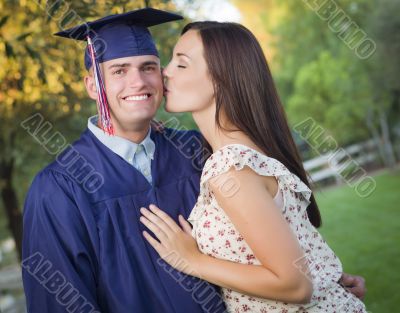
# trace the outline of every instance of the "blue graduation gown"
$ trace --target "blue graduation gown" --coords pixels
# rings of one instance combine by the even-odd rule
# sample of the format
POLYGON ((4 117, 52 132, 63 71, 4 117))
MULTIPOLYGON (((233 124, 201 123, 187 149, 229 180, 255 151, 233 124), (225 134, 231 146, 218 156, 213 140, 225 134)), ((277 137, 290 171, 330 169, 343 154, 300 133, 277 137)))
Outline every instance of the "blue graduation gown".
POLYGON ((87 129, 80 139, 63 152, 59 157, 36 176, 26 198, 24 212, 23 257, 23 282, 27 300, 28 312, 40 313, 77 312, 111 312, 120 313, 135 312, 168 313, 225 312, 225 307, 216 287, 208 283, 176 271, 160 260, 155 250, 147 243, 142 234, 144 227, 139 220, 141 207, 154 203, 176 220, 179 213, 187 218, 197 199, 201 169, 199 150, 199 134, 194 131, 176 131, 166 128, 162 133, 152 130, 151 137, 156 145, 152 169, 153 184, 151 186, 140 172, 106 147, 87 129))

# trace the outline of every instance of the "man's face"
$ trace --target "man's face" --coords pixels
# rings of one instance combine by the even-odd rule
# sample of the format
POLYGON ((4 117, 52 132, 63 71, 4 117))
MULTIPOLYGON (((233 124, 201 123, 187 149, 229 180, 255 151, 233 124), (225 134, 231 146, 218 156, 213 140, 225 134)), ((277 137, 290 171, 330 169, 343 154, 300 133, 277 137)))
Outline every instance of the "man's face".
POLYGON ((110 108, 112 121, 117 135, 122 135, 126 132, 141 130, 148 127, 150 120, 154 117, 163 97, 163 84, 161 74, 159 57, 150 55, 144 56, 136 56, 116 59, 104 62, 101 66, 108 101, 110 108))

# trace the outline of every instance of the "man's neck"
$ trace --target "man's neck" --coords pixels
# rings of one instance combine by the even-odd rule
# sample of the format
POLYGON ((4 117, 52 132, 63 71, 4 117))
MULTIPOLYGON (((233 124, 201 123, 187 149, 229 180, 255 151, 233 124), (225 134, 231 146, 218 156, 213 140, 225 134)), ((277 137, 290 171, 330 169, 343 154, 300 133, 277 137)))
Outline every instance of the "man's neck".
MULTIPOLYGON (((148 123, 144 125, 143 126, 128 130, 116 125, 114 125, 114 132, 115 136, 117 136, 138 144, 142 142, 146 137, 149 131, 150 127, 150 123, 148 123)), ((101 130, 102 129, 101 125, 99 120, 97 127, 98 126, 101 130)))

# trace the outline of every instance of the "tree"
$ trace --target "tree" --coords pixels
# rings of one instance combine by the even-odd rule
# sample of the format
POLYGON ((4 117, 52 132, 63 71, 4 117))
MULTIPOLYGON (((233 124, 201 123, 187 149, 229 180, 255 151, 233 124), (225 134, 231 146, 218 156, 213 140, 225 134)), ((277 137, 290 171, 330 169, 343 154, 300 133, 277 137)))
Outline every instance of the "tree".
POLYGON ((247 1, 233 0, 233 2, 240 11, 242 16, 241 22, 256 36, 269 62, 273 64, 273 59, 275 55, 274 44, 274 39, 272 31, 284 13, 285 7, 272 0, 257 0, 247 1))
MULTIPOLYGON (((393 125, 400 125, 400 92, 398 76, 400 59, 398 58, 400 45, 398 36, 399 22, 398 14, 400 3, 395 0, 378 1, 374 0, 299 1, 265 0, 256 0, 257 5, 263 4, 269 10, 263 16, 263 27, 273 36, 269 39, 273 42, 273 73, 284 104, 288 110, 289 119, 292 123, 305 115, 316 118, 342 145, 357 140, 366 139, 372 135, 380 145, 382 158, 387 166, 393 166, 395 159, 391 142, 393 125), (368 59, 359 58, 355 52, 340 35, 340 28, 347 24, 340 24, 340 19, 321 18, 328 12, 324 11, 329 4, 337 5, 337 12, 342 12, 377 44, 377 51, 368 59), (320 10, 312 10, 313 5, 323 4, 320 10), (269 20, 276 18, 276 12, 280 13, 277 22, 269 20)), ((245 12, 245 22, 254 18, 256 12, 249 13, 245 12)))
MULTIPOLYGON (((400 70, 400 39, 399 35, 400 25, 400 17, 394 12, 399 12, 400 8, 400 3, 395 0, 385 0, 379 2, 374 12, 369 20, 368 28, 376 40, 377 44, 377 52, 367 65, 369 72, 369 76, 371 83, 373 96, 377 105, 368 107, 367 122, 368 126, 376 141, 380 143, 380 151, 386 167, 394 167, 396 163, 396 158, 392 142, 394 125, 400 125, 400 83, 398 77, 400 70)), ((397 158, 400 159, 400 154, 397 158)))
POLYGON ((311 117, 317 121, 317 123, 326 129, 326 134, 332 135, 342 146, 364 138, 368 135, 368 130, 365 124, 366 109, 371 103, 370 95, 368 91, 370 88, 368 79, 360 73, 355 72, 360 69, 356 66, 352 68, 352 64, 347 64, 346 60, 334 58, 330 52, 326 51, 321 51, 318 59, 303 66, 299 71, 296 77, 294 92, 287 102, 287 109, 288 115, 292 124, 296 124, 311 117), (356 86, 352 86, 352 81, 353 77, 358 77, 356 86))

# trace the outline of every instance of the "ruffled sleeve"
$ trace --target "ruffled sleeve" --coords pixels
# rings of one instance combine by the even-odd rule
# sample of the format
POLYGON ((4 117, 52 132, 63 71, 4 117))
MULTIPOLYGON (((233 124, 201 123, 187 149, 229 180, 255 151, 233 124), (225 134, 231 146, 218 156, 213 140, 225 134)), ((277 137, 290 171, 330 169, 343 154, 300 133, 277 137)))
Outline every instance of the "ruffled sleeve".
POLYGON ((196 204, 188 220, 195 226, 196 221, 200 218, 204 207, 208 205, 206 196, 209 192, 207 185, 209 180, 228 171, 232 168, 240 170, 247 166, 260 175, 265 176, 274 176, 278 180, 279 188, 283 193, 284 204, 287 204, 287 191, 294 193, 295 197, 301 196, 303 205, 301 205, 300 210, 305 211, 310 202, 310 198, 312 193, 308 186, 301 181, 297 176, 292 173, 280 162, 244 145, 238 144, 232 144, 223 147, 212 154, 206 162, 202 174, 200 184, 200 193, 196 204))
POLYGON ((302 194, 303 198, 309 202, 312 192, 297 176, 292 173, 280 162, 244 145, 237 144, 233 144, 224 147, 214 153, 207 161, 204 167, 201 179, 201 187, 204 187, 210 179, 228 171, 232 167, 239 171, 245 166, 247 166, 260 175, 265 176, 273 176, 277 178, 280 184, 280 187, 287 186, 291 191, 302 194))

